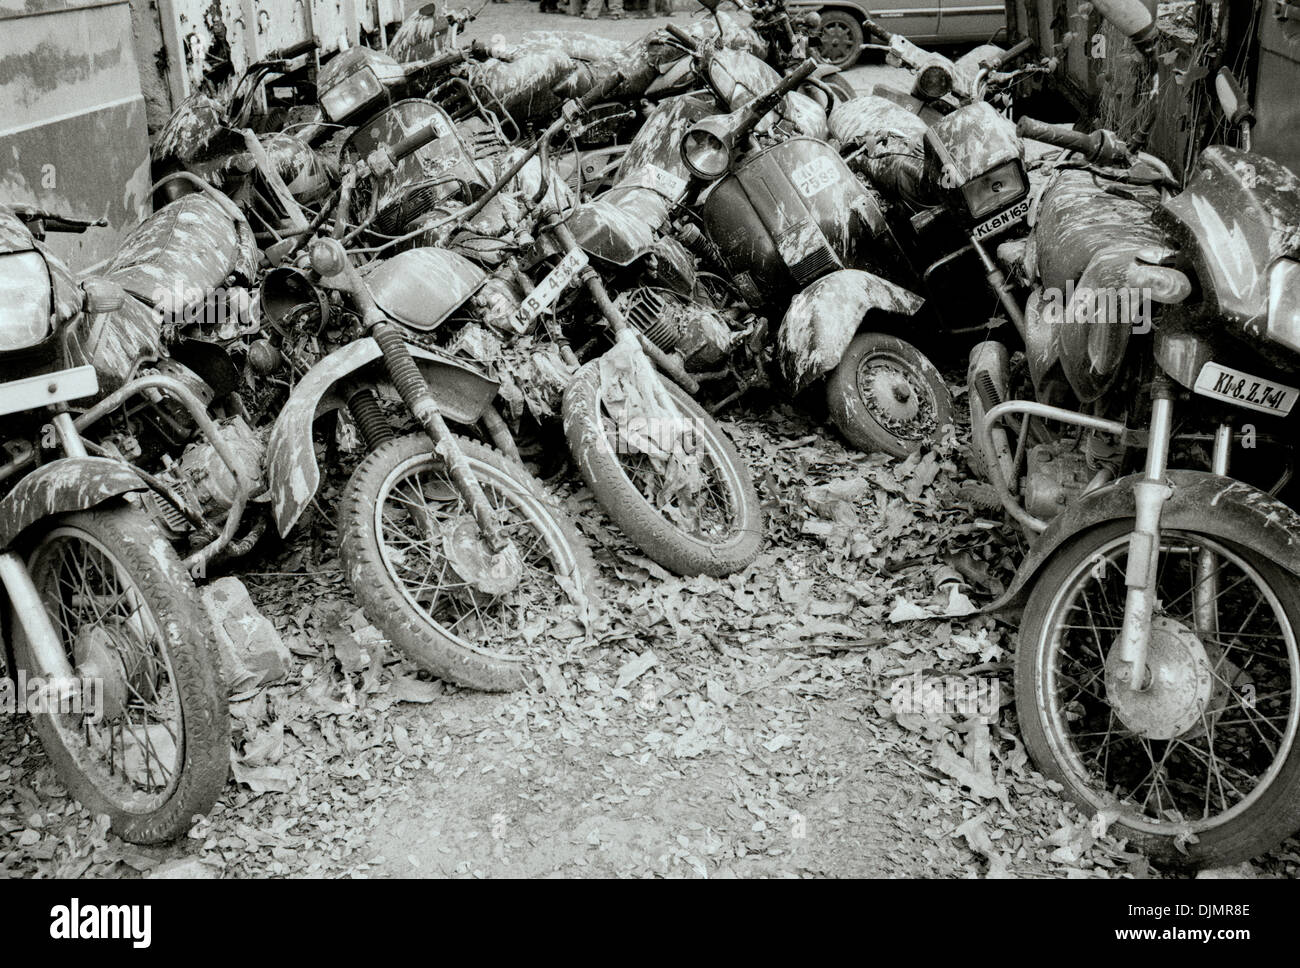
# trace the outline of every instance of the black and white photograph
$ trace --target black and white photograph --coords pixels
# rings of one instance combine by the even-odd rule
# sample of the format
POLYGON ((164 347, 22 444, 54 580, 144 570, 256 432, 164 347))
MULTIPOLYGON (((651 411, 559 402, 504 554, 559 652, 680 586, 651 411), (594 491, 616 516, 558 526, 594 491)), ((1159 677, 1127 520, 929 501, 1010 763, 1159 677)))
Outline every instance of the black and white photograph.
POLYGON ((199 927, 193 904, 314 904, 282 881, 354 881, 336 904, 413 904, 400 879, 492 881, 504 906, 507 880, 888 880, 880 904, 922 904, 937 935, 960 907, 1027 904, 1025 920, 1088 911, 1080 948, 1168 941, 1233 947, 1285 924, 1278 891, 1300 874, 1300 102, 1300 5, 1285 0, 117 0, 0 0, 0 874, 34 910, 17 934, 92 951, 157 949, 199 927))

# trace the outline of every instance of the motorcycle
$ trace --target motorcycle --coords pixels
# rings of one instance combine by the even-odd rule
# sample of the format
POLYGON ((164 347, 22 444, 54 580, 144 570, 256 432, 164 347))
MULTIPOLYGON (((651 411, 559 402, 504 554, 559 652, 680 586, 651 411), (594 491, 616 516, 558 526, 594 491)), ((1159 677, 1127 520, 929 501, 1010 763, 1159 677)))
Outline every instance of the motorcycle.
MULTIPOLYGON (((225 783, 229 757, 228 716, 214 636, 187 569, 156 526, 143 499, 152 492, 149 477, 119 457, 91 455, 94 444, 84 433, 97 418, 91 410, 75 418, 68 404, 98 395, 100 387, 94 355, 127 300, 118 284, 100 277, 79 281, 41 242, 46 231, 83 231, 90 223, 37 210, 0 206, 0 373, 0 413, 7 418, 0 481, 9 482, 0 506, 0 578, 9 606, 10 671, 20 690, 42 682, 40 709, 33 708, 33 725, 55 769, 71 795, 96 814, 106 814, 116 835, 139 844, 174 840, 214 804, 225 783)), ((142 378, 125 384, 118 392, 139 394, 155 388, 142 378)), ((193 568, 207 561, 201 552, 188 561, 193 568)))
MULTIPOLYGON (((445 236, 452 245, 459 225, 471 224, 497 196, 526 176, 526 215, 512 227, 519 251, 503 264, 504 272, 513 276, 521 298, 505 294, 508 319, 497 317, 496 330, 521 336, 546 330, 573 375, 561 393, 563 426, 571 457, 603 508, 637 546, 663 566, 683 574, 726 575, 750 564, 761 545, 761 513, 752 483, 731 444, 714 421, 688 394, 698 386, 676 353, 665 352, 643 329, 654 321, 637 318, 624 298, 614 298, 570 225, 582 211, 554 177, 549 144, 562 132, 577 133, 591 108, 622 80, 615 74, 579 99, 570 100, 558 117, 473 204, 444 218, 445 236), (571 349, 566 334, 550 327, 557 304, 574 283, 579 283, 595 308, 596 324, 613 337, 613 348, 583 363, 571 349), (669 376, 672 382, 663 381, 656 370, 669 376)), ((572 299, 565 307, 567 317, 581 317, 588 308, 572 299)))
POLYGON ((591 556, 573 526, 513 455, 513 440, 492 407, 498 384, 475 367, 421 342, 453 314, 488 298, 486 273, 456 253, 427 247, 412 248, 359 270, 343 243, 354 186, 389 177, 418 150, 448 133, 439 118, 390 146, 382 145, 346 168, 334 206, 324 208, 264 283, 258 300, 269 323, 281 336, 280 351, 305 368, 272 426, 266 453, 273 515, 282 536, 298 522, 320 484, 312 424, 324 413, 347 410, 369 451, 350 478, 339 503, 340 555, 351 586, 368 618, 422 667, 450 681, 485 690, 514 690, 529 681, 535 651, 589 622, 598 605, 598 588, 591 556), (397 436, 380 396, 394 397, 416 432, 397 436), (467 429, 482 424, 498 450, 451 431, 450 423, 467 429), (303 247, 307 257, 301 270, 291 262, 303 247), (332 213, 333 231, 318 234, 332 213), (320 290, 336 294, 337 302, 321 298, 320 290))
POLYGON ((983 343, 973 351, 968 385, 982 412, 972 418, 983 463, 1007 513, 1030 535, 1031 547, 1007 593, 989 611, 1023 605, 1015 668, 1017 712, 1026 746, 1041 769, 1075 801, 1173 865, 1218 866, 1239 862, 1267 849, 1300 826, 1300 692, 1297 688, 1300 559, 1295 551, 1300 516, 1275 496, 1287 473, 1267 492, 1229 473, 1234 458, 1248 456, 1255 429, 1239 420, 1283 422, 1296 404, 1295 374, 1299 371, 1300 179, 1279 164, 1249 152, 1249 106, 1226 71, 1215 83, 1225 117, 1240 128, 1240 148, 1206 147, 1182 190, 1160 160, 1134 152, 1107 131, 1087 135, 1021 118, 1020 134, 1076 153, 1046 188, 1020 269, 1037 283, 1022 317, 1030 395, 1008 395, 1004 347, 983 343), (1171 467, 1180 458, 1206 456, 1207 470, 1171 467))

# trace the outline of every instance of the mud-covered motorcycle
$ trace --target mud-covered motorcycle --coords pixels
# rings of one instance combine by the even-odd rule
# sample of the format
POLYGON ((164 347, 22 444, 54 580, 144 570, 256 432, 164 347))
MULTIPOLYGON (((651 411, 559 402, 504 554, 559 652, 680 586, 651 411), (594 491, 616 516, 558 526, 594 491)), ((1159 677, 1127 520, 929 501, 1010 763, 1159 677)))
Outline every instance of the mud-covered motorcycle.
MULTIPOLYGON (((0 412, 5 418, 3 481, 6 492, 0 503, 0 578, 8 604, 6 624, 11 674, 20 689, 41 683, 41 704, 32 721, 54 768, 72 795, 95 814, 107 814, 113 831, 130 842, 157 843, 177 838, 214 804, 226 780, 229 755, 228 715, 214 636, 188 571, 146 509, 151 478, 120 457, 91 455, 95 445, 84 432, 97 418, 93 409, 75 417, 68 404, 100 394, 99 369, 110 364, 114 346, 100 354, 127 298, 118 283, 101 277, 80 281, 41 242, 46 231, 82 231, 89 223, 44 212, 0 206, 0 412)), ((145 394, 159 390, 144 377, 119 387, 118 394, 145 394)), ((208 557, 201 551, 189 563, 200 566, 208 557)))
POLYGON ((290 531, 311 502, 321 480, 312 427, 320 415, 346 409, 369 450, 344 489, 338 513, 341 555, 351 588, 371 621, 422 667, 457 683, 488 690, 516 689, 529 680, 536 650, 582 635, 581 628, 598 606, 597 581, 588 549, 556 503, 516 460, 450 429, 486 423, 488 436, 512 453, 514 444, 492 408, 498 385, 478 368, 420 343, 420 338, 478 296, 488 276, 469 261, 446 250, 418 246, 359 270, 343 243, 353 185, 391 174, 403 160, 447 132, 438 120, 346 168, 335 206, 325 209, 299 243, 308 247, 307 273, 285 266, 265 282, 259 302, 279 336, 279 348, 304 369, 272 428, 266 453, 273 513, 281 535, 290 531), (383 398, 399 402, 398 415, 415 424, 415 432, 398 435, 383 398), (333 235, 315 235, 332 213, 333 235), (338 294, 333 302, 319 299, 319 289, 338 294))
POLYGON ((1232 463, 1248 464, 1257 429, 1264 440, 1271 423, 1278 443, 1263 461, 1284 484, 1288 472, 1276 473, 1300 374, 1300 181, 1286 168, 1249 151, 1249 110, 1230 76, 1220 76, 1224 115, 1242 128, 1242 149, 1217 146, 1203 150, 1184 189, 1173 192, 1168 168, 1101 131, 1090 136, 1021 118, 1021 133, 1077 153, 1045 190, 1023 270, 1036 286, 1023 316, 1030 393, 1009 393, 999 346, 982 343, 972 354, 969 391, 983 404, 975 428, 978 446, 1004 507, 1033 542, 1009 592, 990 608, 1023 605, 1016 659, 1016 706, 1025 743, 1039 765, 1074 800, 1172 864, 1211 866, 1234 863, 1264 851, 1300 826, 1300 560, 1295 552, 1300 516, 1272 494, 1230 474, 1232 463), (1171 466, 1200 456, 1207 470, 1171 466))

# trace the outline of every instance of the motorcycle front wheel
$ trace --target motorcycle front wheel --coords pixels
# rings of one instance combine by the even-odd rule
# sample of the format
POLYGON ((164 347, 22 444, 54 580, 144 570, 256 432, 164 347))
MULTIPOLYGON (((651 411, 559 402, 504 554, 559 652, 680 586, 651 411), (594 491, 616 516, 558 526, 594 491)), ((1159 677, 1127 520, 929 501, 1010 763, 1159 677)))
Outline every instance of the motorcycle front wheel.
POLYGON ((677 411, 678 425, 690 428, 690 445, 698 459, 703 484, 689 495, 675 489, 665 475, 674 472, 671 467, 659 467, 652 458, 620 445, 620 428, 602 398, 599 359, 582 366, 564 394, 562 410, 566 441, 582 477, 608 515, 637 547, 660 565, 679 574, 723 576, 747 567, 757 556, 761 546, 762 516, 755 488, 733 445, 708 413, 671 380, 660 378, 677 411))
POLYGON ((866 332, 856 335, 826 382, 827 408, 832 421, 847 441, 866 453, 880 451, 895 457, 905 457, 954 421, 951 395, 939 372, 925 355, 907 342, 885 333, 866 332))
POLYGON ((557 505, 524 468, 486 445, 457 437, 457 443, 497 515, 502 535, 512 542, 521 559, 518 581, 504 591, 485 590, 470 577, 478 531, 473 515, 456 490, 445 462, 434 454, 428 436, 417 433, 383 442, 356 468, 342 496, 340 516, 340 555, 351 587, 366 617, 420 667, 448 681, 487 692, 520 689, 530 680, 539 661, 549 661, 583 635, 582 624, 599 607, 596 572, 587 546, 557 505))
POLYGON ((1052 558, 1032 587, 1021 625, 1015 672, 1016 708, 1026 746, 1044 774, 1062 784, 1068 796, 1090 813, 1101 812, 1130 839, 1170 866, 1210 867, 1234 864, 1264 852, 1300 827, 1300 750, 1296 741, 1300 692, 1300 655, 1297 651, 1300 598, 1296 580, 1247 547, 1192 532, 1162 531, 1157 601, 1148 658, 1149 685, 1141 691, 1130 690, 1119 663, 1118 642, 1123 616, 1130 519, 1098 526, 1075 537, 1052 558))
MULTIPOLYGON (((107 814, 113 832, 131 843, 159 843, 174 839, 189 830, 196 815, 208 812, 224 787, 230 762, 228 712, 214 636, 191 579, 179 559, 148 518, 129 507, 108 507, 51 518, 29 542, 28 569, 78 679, 94 688, 81 688, 81 699, 33 715, 33 725, 51 762, 72 796, 96 815, 107 814), (84 708, 98 692, 98 711, 84 708)), ((16 666, 30 677, 37 672, 21 623, 11 616, 16 666)))

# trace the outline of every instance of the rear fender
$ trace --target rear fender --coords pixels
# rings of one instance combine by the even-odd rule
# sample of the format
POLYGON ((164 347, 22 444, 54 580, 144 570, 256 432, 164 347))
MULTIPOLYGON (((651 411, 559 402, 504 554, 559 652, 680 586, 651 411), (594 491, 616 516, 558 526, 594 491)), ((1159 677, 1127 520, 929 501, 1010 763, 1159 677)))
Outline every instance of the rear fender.
MULTIPOLYGON (((1244 482, 1202 471, 1172 470, 1166 475, 1173 492, 1161 510, 1160 529, 1184 530, 1222 539, 1253 549, 1289 573, 1300 578, 1300 514, 1264 492, 1244 482)), ((989 613, 1025 604, 1034 579, 1058 550, 1072 538, 1108 521, 1135 517, 1134 486, 1143 476, 1135 473, 1085 495, 1075 501, 1038 536, 1005 595, 982 610, 989 613)))
POLYGON ((879 310, 896 315, 914 315, 924 302, 920 297, 883 278, 862 270, 844 269, 821 277, 795 296, 783 319, 778 336, 778 351, 782 369, 796 393, 838 365, 845 351, 870 311, 879 310))
MULTIPOLYGON (((313 366, 298 384, 273 425, 267 447, 267 472, 272 500, 272 510, 280 535, 285 536, 293 527, 319 487, 320 475, 313 438, 313 424, 319 415, 344 405, 333 391, 342 380, 380 358, 383 352, 373 338, 365 337, 331 353, 313 366)), ((420 367, 440 412, 450 422, 467 426, 476 423, 490 407, 499 385, 472 367, 408 344, 408 349, 420 367)))
POLYGON ((25 476, 0 503, 0 548, 7 548, 28 527, 49 516, 92 508, 123 494, 148 489, 140 477, 126 464, 118 460, 96 457, 67 457, 43 465, 25 476))

